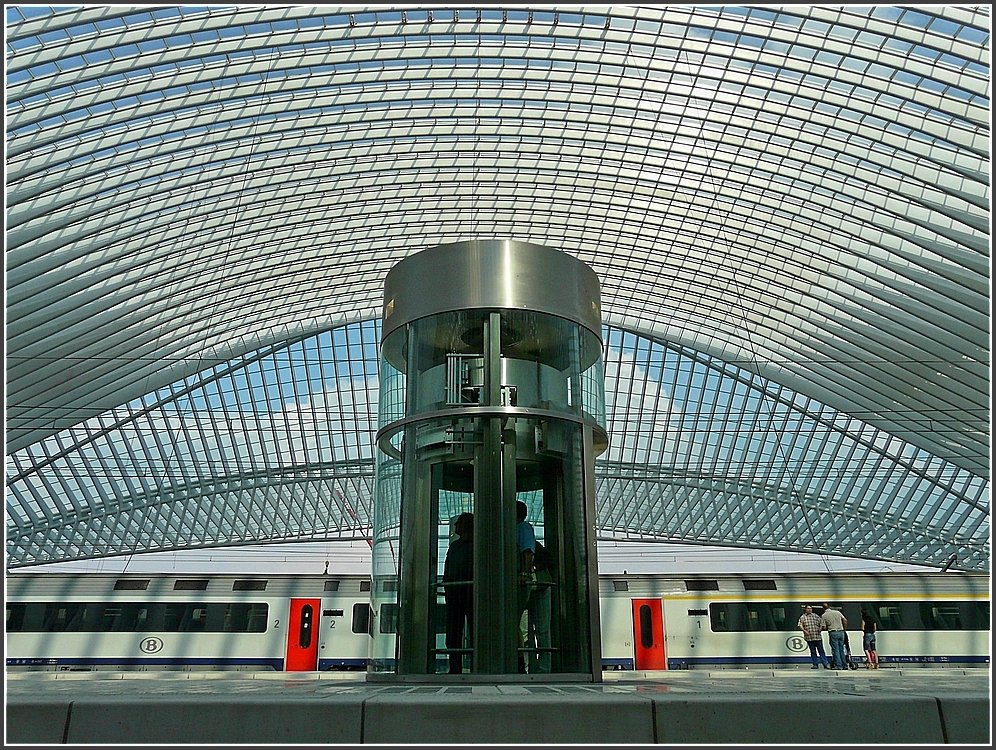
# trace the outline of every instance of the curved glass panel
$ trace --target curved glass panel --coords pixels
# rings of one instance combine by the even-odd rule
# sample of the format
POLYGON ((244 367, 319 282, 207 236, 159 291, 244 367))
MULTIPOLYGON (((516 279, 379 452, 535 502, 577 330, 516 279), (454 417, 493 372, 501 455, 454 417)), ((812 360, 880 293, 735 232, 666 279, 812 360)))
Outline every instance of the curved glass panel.
MULTIPOLYGON (((605 424, 604 383, 600 341, 594 333, 565 319, 546 314, 504 310, 500 312, 502 329, 501 364, 502 405, 538 409, 567 414, 605 424)), ((484 372, 483 333, 488 314, 485 310, 463 310, 422 318, 392 332, 384 342, 382 388, 390 400, 381 407, 381 424, 387 424, 403 417, 482 403, 484 372)))

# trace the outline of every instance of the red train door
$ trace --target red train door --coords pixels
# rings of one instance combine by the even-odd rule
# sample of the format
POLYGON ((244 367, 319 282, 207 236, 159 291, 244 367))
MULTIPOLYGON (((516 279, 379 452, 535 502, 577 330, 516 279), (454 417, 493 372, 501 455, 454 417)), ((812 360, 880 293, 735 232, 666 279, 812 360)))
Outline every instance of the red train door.
POLYGON ((285 665, 286 671, 313 671, 317 669, 318 639, 318 623, 321 603, 321 599, 309 599, 291 598, 288 621, 288 632, 285 665))
POLYGON ((635 670, 666 670, 666 657, 664 643, 664 634, 662 604, 661 599, 634 599, 632 601, 633 609, 635 662, 635 670))

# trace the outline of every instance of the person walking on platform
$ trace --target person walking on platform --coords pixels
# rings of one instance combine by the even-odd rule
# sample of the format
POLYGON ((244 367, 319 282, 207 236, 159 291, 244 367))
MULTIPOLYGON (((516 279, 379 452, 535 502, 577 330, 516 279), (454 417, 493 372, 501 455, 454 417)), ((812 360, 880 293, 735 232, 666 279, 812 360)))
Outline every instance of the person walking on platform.
POLYGON ((822 627, 828 631, 833 664, 836 669, 847 669, 847 664, 845 645, 845 632, 847 624, 847 620, 840 611, 825 603, 823 612, 820 618, 822 627))
POLYGON ((862 620, 863 642, 863 647, 866 658, 866 669, 878 669, 878 660, 876 638, 877 624, 874 618, 868 609, 862 609, 861 616, 862 620))
POLYGON ((807 605, 798 622, 798 627, 802 630, 804 638, 809 646, 812 663, 812 669, 819 669, 821 664, 825 669, 831 669, 824 650, 821 632, 822 627, 821 618, 814 613, 811 605, 807 605))

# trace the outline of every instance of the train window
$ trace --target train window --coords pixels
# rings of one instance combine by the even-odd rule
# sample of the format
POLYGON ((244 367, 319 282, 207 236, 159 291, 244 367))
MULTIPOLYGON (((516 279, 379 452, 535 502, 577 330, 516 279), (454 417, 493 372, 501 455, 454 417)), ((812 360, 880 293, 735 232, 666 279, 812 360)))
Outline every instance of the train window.
POLYGON ((387 579, 382 581, 382 591, 386 592, 398 590, 398 580, 393 578, 391 579, 387 579))
POLYGON ((749 603, 718 603, 710 605, 711 623, 712 630, 716 632, 786 631, 797 630, 798 614, 802 612, 798 605, 786 603, 753 602, 749 603))
POLYGON ((360 580, 359 589, 362 592, 369 592, 371 589, 371 583, 370 579, 360 580))
POLYGON ((380 633, 396 633, 399 614, 399 605, 386 603, 381 605, 380 612, 380 633))
MULTIPOLYGON (((871 612, 879 629, 885 631, 948 630, 989 630, 989 602, 907 602, 846 602, 841 604, 849 623, 849 629, 860 630, 860 611, 864 609, 871 612)), ((710 626, 714 632, 795 631, 802 606, 800 602, 734 602, 709 604, 710 626)))
POLYGON ((268 615, 268 605, 264 603, 254 603, 249 613, 246 625, 246 632, 265 632, 267 629, 268 615))
POLYGON ((42 626, 43 632, 71 632, 81 630, 85 616, 87 604, 83 603, 55 603, 46 605, 42 626))
POLYGON ((232 588, 233 591, 262 591, 266 589, 268 581, 264 579, 242 579, 234 581, 232 588))
POLYGON ((710 610, 711 630, 715 632, 730 632, 736 629, 731 627, 729 606, 725 605, 711 605, 710 610))
POLYGON ((708 610, 702 609, 688 609, 688 616, 708 616, 708 610))
POLYGON ((776 590, 777 588, 775 581, 771 579, 744 579, 742 582, 744 590, 776 590))
POLYGON ((646 605, 639 606, 639 626, 641 646, 645 649, 651 648, 654 645, 651 608, 646 605))
POLYGON ((791 630, 797 627, 798 617, 791 621, 787 605, 776 603, 756 603, 748 606, 756 630, 765 631, 780 631, 791 630))
POLYGON ((887 630, 903 630, 903 620, 901 607, 896 604, 882 604, 874 607, 877 617, 879 628, 887 630))
POLYGON ((341 617, 344 613, 342 609, 326 609, 322 612, 323 616, 341 617))
POLYGON ((718 591, 719 587, 718 580, 703 579, 684 580, 686 591, 718 591))
POLYGON ((259 603, 243 604, 227 604, 223 621, 223 632, 265 632, 267 627, 268 607, 267 603, 259 603))
POLYGON ((114 590, 147 590, 150 583, 150 579, 120 579, 115 582, 114 590))
POLYGON ((95 629, 104 632, 141 632, 147 629, 147 625, 149 621, 149 605, 142 603, 110 603, 103 606, 90 604, 90 606, 102 611, 93 613, 100 619, 93 624, 95 629))
POLYGON ((114 604, 112 605, 107 605, 101 608, 100 621, 98 625, 98 630, 105 632, 120 631, 121 609, 121 605, 114 604))
POLYGON ((324 591, 339 591, 340 581, 337 579, 333 579, 331 580, 326 580, 324 583, 324 591))
POLYGON ((6 621, 5 632, 16 632, 21 630, 23 626, 25 617, 26 604, 14 604, 6 603, 6 621))
POLYGON ((991 624, 990 605, 990 601, 981 601, 979 602, 967 602, 963 603, 968 612, 966 628, 974 630, 990 630, 991 624))
POLYGON ((165 606, 164 632, 181 632, 204 631, 207 620, 207 605, 201 604, 182 604, 172 603, 165 606))
POLYGON ((313 641, 314 629, 314 607, 310 604, 304 604, 300 610, 300 617, 298 629, 298 647, 305 649, 310 647, 313 641))
POLYGON ((962 630, 962 617, 960 609, 957 603, 923 603, 920 607, 920 620, 931 630, 962 630))
POLYGON ((173 590, 206 590, 208 586, 209 580, 207 579, 181 579, 174 582, 173 590))
POLYGON ((371 630, 371 610, 368 604, 364 603, 358 603, 353 605, 351 629, 353 633, 366 633, 372 635, 371 630))
POLYGON ((193 632, 265 632, 267 628, 268 605, 264 603, 199 604, 128 602, 89 602, 85 603, 38 603, 8 605, 8 631, 18 611, 22 612, 23 623, 19 629, 23 632, 193 632))
POLYGON ((628 581, 624 580, 613 580, 613 590, 615 591, 622 592, 629 591, 628 581))

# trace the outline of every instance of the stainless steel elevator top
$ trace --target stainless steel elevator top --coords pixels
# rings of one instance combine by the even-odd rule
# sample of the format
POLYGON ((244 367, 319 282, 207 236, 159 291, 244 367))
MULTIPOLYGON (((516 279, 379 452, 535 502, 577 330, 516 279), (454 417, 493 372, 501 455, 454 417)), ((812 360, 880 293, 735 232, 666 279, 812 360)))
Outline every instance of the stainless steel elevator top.
POLYGON ((478 309, 518 309, 552 314, 580 324, 601 339, 600 290, 598 277, 589 266, 563 251, 537 244, 506 239, 464 241, 436 246, 405 258, 390 270, 385 281, 382 341, 402 325, 426 316, 455 310, 478 309))

